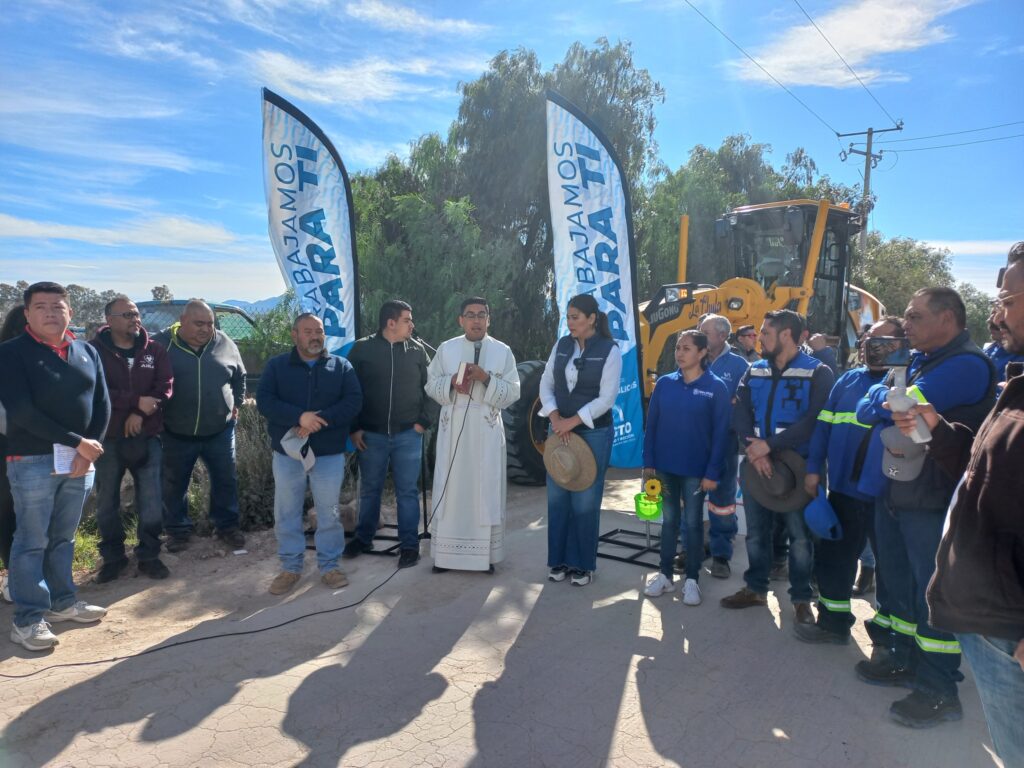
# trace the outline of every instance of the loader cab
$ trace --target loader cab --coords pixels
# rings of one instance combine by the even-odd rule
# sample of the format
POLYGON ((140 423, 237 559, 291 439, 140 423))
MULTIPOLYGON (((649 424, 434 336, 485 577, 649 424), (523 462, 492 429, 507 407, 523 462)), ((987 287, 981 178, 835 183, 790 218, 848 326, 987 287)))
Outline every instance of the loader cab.
POLYGON ((847 345, 847 314, 845 285, 849 275, 849 244, 852 237, 860 228, 860 217, 847 207, 824 204, 817 201, 801 200, 779 203, 740 207, 718 219, 715 228, 716 269, 724 274, 714 276, 720 282, 731 277, 743 277, 757 282, 771 300, 783 288, 805 289, 803 298, 790 300, 786 307, 806 314, 810 331, 824 333, 842 348, 847 345))

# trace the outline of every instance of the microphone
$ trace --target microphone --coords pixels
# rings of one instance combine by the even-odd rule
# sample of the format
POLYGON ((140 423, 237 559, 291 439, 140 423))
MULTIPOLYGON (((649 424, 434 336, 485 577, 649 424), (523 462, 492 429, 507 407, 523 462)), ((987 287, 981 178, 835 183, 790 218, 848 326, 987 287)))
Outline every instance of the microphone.
POLYGON ((478 340, 479 341, 474 342, 474 365, 478 365, 479 361, 482 344, 482 342, 478 340))

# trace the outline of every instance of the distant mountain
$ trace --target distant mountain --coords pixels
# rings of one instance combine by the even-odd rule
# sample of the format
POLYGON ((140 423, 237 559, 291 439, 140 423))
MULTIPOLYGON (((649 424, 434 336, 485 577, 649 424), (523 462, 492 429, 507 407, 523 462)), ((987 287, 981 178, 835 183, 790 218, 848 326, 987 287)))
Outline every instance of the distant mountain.
POLYGON ((250 315, 252 315, 264 313, 274 308, 285 298, 283 294, 280 296, 272 297, 254 302, 250 302, 239 300, 227 300, 222 303, 240 308, 250 315))

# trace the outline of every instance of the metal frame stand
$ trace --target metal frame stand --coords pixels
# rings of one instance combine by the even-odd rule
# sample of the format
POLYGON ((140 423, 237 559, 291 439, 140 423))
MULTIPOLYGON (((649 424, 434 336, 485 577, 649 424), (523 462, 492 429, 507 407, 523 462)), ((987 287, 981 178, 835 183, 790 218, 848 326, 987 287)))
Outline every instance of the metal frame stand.
POLYGON ((645 531, 639 531, 622 528, 615 529, 599 536, 599 549, 597 557, 640 566, 656 569, 660 568, 660 546, 661 536, 652 534, 650 521, 644 521, 645 531), (632 555, 623 556, 600 551, 600 544, 606 544, 634 551, 632 555), (657 559, 654 563, 642 559, 650 553, 656 555, 657 559), (631 540, 640 537, 644 538, 646 544, 640 545, 631 540))

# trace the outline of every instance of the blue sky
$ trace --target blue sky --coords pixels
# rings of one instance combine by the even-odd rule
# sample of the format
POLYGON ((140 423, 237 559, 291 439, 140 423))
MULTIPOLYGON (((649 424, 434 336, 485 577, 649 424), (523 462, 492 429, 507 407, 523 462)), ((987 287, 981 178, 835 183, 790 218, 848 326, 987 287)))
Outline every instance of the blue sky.
MULTIPOLYGON (((190 0, 135 2, 35 1, 6 4, 0 23, 0 154, 5 174, 0 190, 0 281, 55 279, 147 298, 151 286, 166 282, 178 297, 257 299, 280 293, 284 288, 268 239, 260 153, 260 86, 268 86, 304 109, 331 137, 351 172, 375 167, 389 152, 405 155, 409 142, 427 131, 446 131, 458 108, 457 83, 475 79, 499 50, 522 46, 536 50, 545 68, 560 60, 573 40, 591 42, 600 36, 632 41, 636 61, 665 86, 667 99, 656 111, 661 158, 675 169, 698 142, 715 148, 728 134, 743 133, 772 146, 777 167, 796 146, 805 147, 822 171, 847 184, 860 180, 861 160, 841 162, 837 154, 847 144, 771 82, 682 0, 571 3, 435 2, 384 0, 190 0)), ((1018 0, 800 0, 802 5, 892 116, 905 121, 905 131, 879 138, 909 139, 1010 123, 1001 129, 890 144, 871 181, 880 199, 871 225, 889 236, 907 236, 951 248, 957 276, 990 291, 992 279, 1010 244, 1024 233, 1024 101, 1024 4, 1018 0), (1006 140, 924 151, 904 150, 1011 136, 1006 140)), ((891 126, 890 119, 853 78, 792 0, 693 0, 695 5, 839 132, 891 126)))

